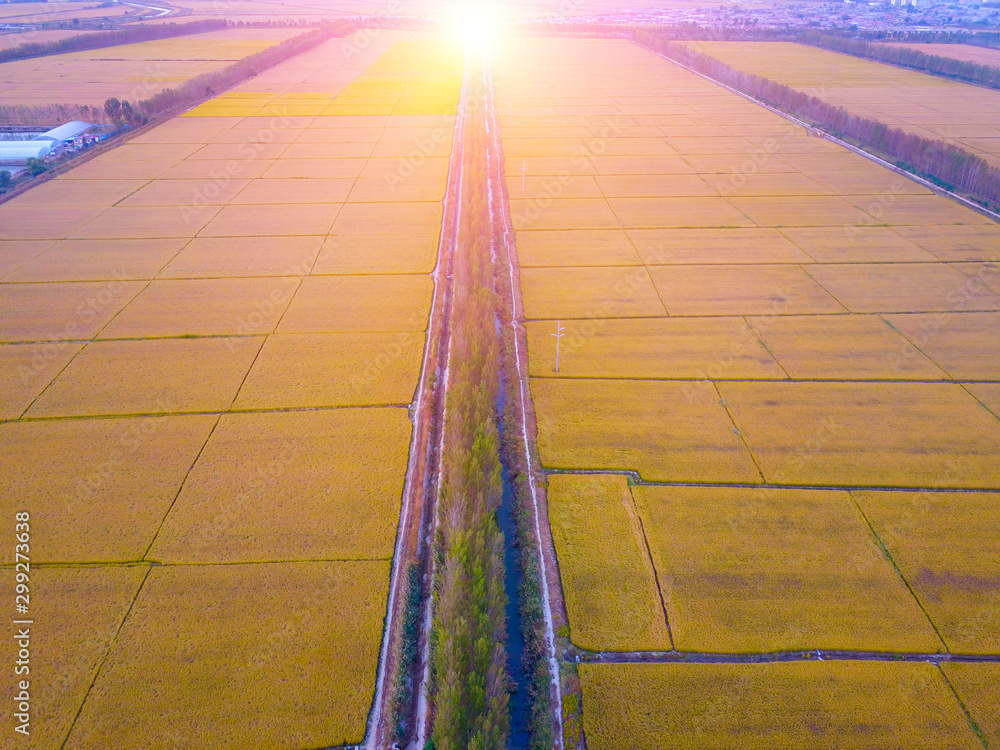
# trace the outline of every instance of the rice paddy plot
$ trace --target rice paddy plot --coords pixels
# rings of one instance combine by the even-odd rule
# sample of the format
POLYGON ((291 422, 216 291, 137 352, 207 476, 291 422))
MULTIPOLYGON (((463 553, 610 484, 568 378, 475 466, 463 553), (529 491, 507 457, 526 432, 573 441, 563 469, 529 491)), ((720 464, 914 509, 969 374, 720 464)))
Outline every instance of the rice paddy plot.
POLYGON ((642 267, 582 267, 578 268, 537 268, 523 269, 521 275, 526 317, 530 319, 545 318, 588 318, 592 319, 659 316, 667 312, 646 269, 642 267))
POLYGON ((84 346, 78 342, 48 342, 36 344, 0 345, 0 420, 17 419, 84 346))
POLYGON ((543 464, 551 468, 626 470, 636 471, 644 480, 760 483, 761 477, 711 384, 700 382, 565 379, 535 378, 530 382, 539 428, 538 444, 543 464))
POLYGON ((765 228, 731 228, 723 229, 702 228, 698 229, 634 229, 626 231, 645 265, 742 264, 798 263, 807 262, 811 258, 775 229, 765 228))
POLYGON ((96 416, 223 411, 230 407, 263 343, 262 337, 220 337, 216 338, 169 338, 132 341, 98 341, 89 343, 42 393, 27 412, 26 417, 96 416))
POLYGON ((555 342, 552 336, 556 331, 557 321, 531 321, 527 323, 530 374, 535 377, 652 379, 784 379, 785 372, 741 317, 663 318, 635 319, 571 320, 563 324, 565 335, 560 341, 559 372, 555 371, 555 342))
POLYGON ((973 311, 978 310, 1000 311, 1000 296, 974 280, 943 263, 908 263, 904 264, 839 264, 807 265, 804 270, 851 312, 879 312, 888 313, 973 311))
POLYGON ((556 476, 550 477, 548 485, 549 514, 564 587, 573 643, 580 648, 598 651, 667 650, 671 647, 664 614, 640 523, 625 478, 620 476, 556 476))
POLYGON ((65 240, 54 244, 47 250, 35 256, 7 276, 6 280, 13 282, 113 281, 153 278, 177 253, 185 244, 183 239, 125 240, 65 240))
POLYGON ((208 415, 106 419, 37 420, 0 424, 0 441, 6 448, 0 455, 0 507, 11 514, 26 509, 34 518, 45 519, 32 540, 33 561, 44 563, 132 562, 141 560, 218 417, 208 415), (58 519, 72 519, 68 524, 58 519))
POLYGON ((836 313, 844 312, 844 306, 800 267, 786 264, 750 265, 698 265, 688 264, 680 267, 669 266, 650 268, 650 274, 664 304, 671 315, 780 315, 836 313))
POLYGON ((149 559, 177 563, 248 562, 294 560, 391 559, 411 427, 405 409, 339 409, 224 415, 189 476, 149 554, 149 559))
POLYGON ((738 750, 780 747, 840 748, 846 745, 861 750, 878 750, 896 745, 979 750, 982 746, 937 667, 929 664, 824 661, 777 664, 722 665, 714 664, 628 664, 582 665, 579 670, 583 686, 584 727, 591 750, 612 750, 623 747, 650 750, 662 748, 666 740, 687 747, 720 750, 738 750))
POLYGON ((389 575, 388 561, 357 561, 214 566, 161 566, 153 569, 125 621, 64 746, 70 749, 105 748, 109 744, 149 746, 171 740, 180 725, 189 727, 177 741, 194 750, 226 744, 306 747, 357 744, 363 737, 374 681, 389 575), (121 710, 124 697, 130 710, 121 710))
POLYGON ((268 338, 243 383, 232 407, 236 409, 296 408, 330 406, 406 405, 412 401, 420 370, 425 336, 418 332, 374 333, 353 333, 279 334, 268 338), (295 368, 288 368, 288 362, 296 362, 295 368))
POLYGON ((961 380, 1000 380, 1000 313, 922 313, 918 314, 885 316, 886 321, 954 378, 961 380))
POLYGON ((945 648, 905 583, 887 559, 846 492, 749 488, 639 487, 632 488, 646 531, 677 648, 685 651, 734 653, 829 649, 934 653, 945 648))
POLYGON ((867 486, 1000 488, 1000 469, 994 459, 1000 449, 1000 422, 958 385, 943 383, 782 383, 720 382, 716 385, 735 423, 768 482, 780 484, 807 484, 827 486, 867 486))
MULTIPOLYGON (((147 565, 83 568, 35 568, 31 574, 31 603, 33 618, 45 622, 45 638, 31 638, 30 648, 32 660, 48 665, 45 669, 32 670, 30 680, 32 718, 45 717, 30 727, 32 747, 60 747, 70 730, 77 710, 87 693, 102 661, 149 569, 147 565)), ((13 706, 18 692, 18 682, 8 679, 0 688, 0 697, 13 706)), ((18 646, 13 638, 5 638, 0 653, 13 664, 18 660, 18 646)))
POLYGON ((955 493, 854 491, 853 496, 931 619, 951 652, 1000 655, 1000 578, 997 574, 1000 551, 997 532, 997 507, 1000 497, 998 493, 955 493))
POLYGON ((124 307, 141 291, 144 283, 135 281, 110 281, 106 282, 66 282, 35 284, 0 284, 0 341, 32 341, 77 340, 92 338, 124 307))
POLYGON ((995 689, 1000 676, 1000 667, 996 664, 948 664, 941 664, 942 671, 954 688, 958 696, 969 712, 972 719, 985 737, 990 746, 1000 741, 1000 708, 995 699, 995 689))
POLYGON ((792 379, 800 380, 948 380, 948 375, 916 347, 877 315, 812 315, 808 316, 773 316, 747 319, 750 325, 760 338, 761 342, 792 379))
POLYGON ((299 287, 300 277, 281 277, 267 278, 167 279, 153 281, 99 333, 101 338, 131 338, 177 336, 242 335, 269 333, 273 331, 299 287))

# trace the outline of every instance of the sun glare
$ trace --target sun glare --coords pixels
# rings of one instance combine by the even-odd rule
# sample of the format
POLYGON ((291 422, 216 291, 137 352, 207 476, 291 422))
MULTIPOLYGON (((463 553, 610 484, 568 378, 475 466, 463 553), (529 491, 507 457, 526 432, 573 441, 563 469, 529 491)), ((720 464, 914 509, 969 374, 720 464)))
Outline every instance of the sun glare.
POLYGON ((489 3, 463 3, 456 12, 455 21, 456 34, 468 45, 476 47, 485 47, 490 43, 495 35, 497 27, 497 16, 489 3))

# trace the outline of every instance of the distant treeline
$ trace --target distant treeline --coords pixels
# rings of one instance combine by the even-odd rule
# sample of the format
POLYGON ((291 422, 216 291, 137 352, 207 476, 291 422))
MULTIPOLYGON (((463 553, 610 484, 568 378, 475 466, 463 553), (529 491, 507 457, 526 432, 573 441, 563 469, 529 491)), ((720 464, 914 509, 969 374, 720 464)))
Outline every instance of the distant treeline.
POLYGON ((932 32, 924 31, 896 31, 890 32, 881 31, 861 31, 856 34, 857 38, 907 43, 935 43, 964 44, 989 48, 1000 48, 1000 33, 985 31, 936 31, 932 32))
POLYGON ((63 104, 33 105, 0 104, 0 123, 11 125, 38 126, 47 129, 71 120, 82 120, 95 124, 110 124, 111 121, 102 107, 85 105, 69 105, 63 104))
POLYGON ((436 566, 433 626, 431 636, 431 693, 434 709, 432 745, 435 750, 492 750, 506 747, 510 726, 506 639, 506 608, 504 538, 496 519, 503 492, 497 407, 500 387, 499 344, 496 327, 496 299, 493 289, 492 236, 488 203, 485 123, 481 97, 471 97, 465 123, 462 212, 459 245, 454 262, 454 293, 443 449, 441 455, 442 478, 437 509, 437 528, 434 546, 436 566))
POLYGON ((51 41, 37 42, 29 42, 4 50, 0 50, 0 63, 26 58, 89 50, 225 29, 228 23, 223 19, 208 19, 182 24, 169 24, 125 27, 117 30, 88 33, 51 41))
POLYGON ((796 41, 835 52, 848 54, 858 57, 908 68, 918 71, 994 88, 1000 88, 1000 67, 985 65, 944 56, 928 54, 912 48, 869 42, 865 40, 813 31, 802 33, 796 41))
POLYGON ((948 189, 965 194, 980 203, 995 209, 1000 207, 1000 171, 978 156, 958 147, 903 131, 873 119, 854 115, 843 108, 757 75, 737 70, 709 56, 663 38, 640 30, 635 33, 636 41, 707 76, 765 103, 802 119, 835 136, 852 142, 948 189))

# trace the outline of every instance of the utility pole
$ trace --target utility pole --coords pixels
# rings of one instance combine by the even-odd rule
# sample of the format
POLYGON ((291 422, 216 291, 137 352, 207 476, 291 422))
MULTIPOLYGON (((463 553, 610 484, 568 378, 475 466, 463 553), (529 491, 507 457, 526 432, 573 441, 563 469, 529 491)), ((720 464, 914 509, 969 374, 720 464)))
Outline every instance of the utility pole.
POLYGON ((561 324, 561 319, 557 324, 557 332, 551 335, 556 338, 556 349, 555 372, 559 373, 559 362, 560 342, 561 338, 565 335, 564 328, 561 324))
POLYGON ((525 192, 525 188, 526 172, 527 168, 526 164, 526 160, 523 160, 521 171, 522 171, 522 192, 525 192))

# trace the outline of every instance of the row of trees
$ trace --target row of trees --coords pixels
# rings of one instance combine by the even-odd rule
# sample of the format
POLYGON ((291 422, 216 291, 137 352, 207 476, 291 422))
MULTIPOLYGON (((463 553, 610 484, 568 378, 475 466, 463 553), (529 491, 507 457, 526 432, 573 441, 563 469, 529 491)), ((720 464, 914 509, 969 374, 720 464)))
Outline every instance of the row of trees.
POLYGON ((462 210, 455 262, 449 369, 435 553, 437 575, 434 590, 431 691, 435 711, 431 741, 434 750, 500 750, 506 747, 510 724, 508 705, 509 679, 507 669, 504 570, 504 539, 496 518, 503 491, 497 412, 500 381, 495 292, 493 286, 492 235, 487 191, 486 136, 482 99, 471 96, 465 119, 462 210))
POLYGON ((0 105, 0 122, 25 126, 34 126, 48 128, 72 120, 82 120, 92 124, 105 125, 113 124, 120 126, 124 124, 135 126, 143 124, 149 119, 140 108, 141 104, 134 105, 127 101, 112 97, 105 101, 104 106, 54 104, 48 105, 0 105))
POLYGON ((109 124, 110 122, 103 108, 97 106, 56 104, 44 105, 34 105, 0 104, 0 121, 6 125, 15 125, 45 128, 49 128, 61 123, 76 119, 84 120, 96 124, 109 124))
POLYGON ((894 128, 876 120, 852 114, 843 108, 757 75, 736 70, 714 58, 657 36, 639 31, 635 34, 636 41, 697 71, 769 105, 794 115, 837 137, 850 141, 946 188, 961 193, 990 208, 1000 208, 1000 170, 990 165, 980 157, 956 146, 894 128))
POLYGON ((940 31, 898 31, 872 30, 857 33, 858 38, 867 39, 886 40, 898 42, 928 43, 929 42, 959 44, 965 44, 990 48, 1000 48, 1000 33, 987 31, 968 31, 962 30, 940 31))
POLYGON ((413 702, 414 670, 417 663, 419 641, 420 609, 422 590, 420 565, 412 561, 406 569, 406 588, 403 602, 401 634, 399 644, 398 662, 395 671, 390 708, 393 724, 390 735, 397 746, 404 746, 413 702))
POLYGON ((227 22, 223 19, 207 19, 183 24, 169 24, 138 26, 127 26, 116 30, 96 32, 49 41, 29 42, 10 48, 0 50, 0 62, 27 58, 88 50, 219 30, 226 28, 227 22))
POLYGON ((1000 88, 1000 67, 990 66, 943 56, 928 54, 913 48, 869 42, 861 39, 829 34, 817 31, 810 31, 802 34, 798 40, 806 44, 836 52, 843 53, 879 62, 887 63, 931 74, 960 80, 993 88, 1000 88))

